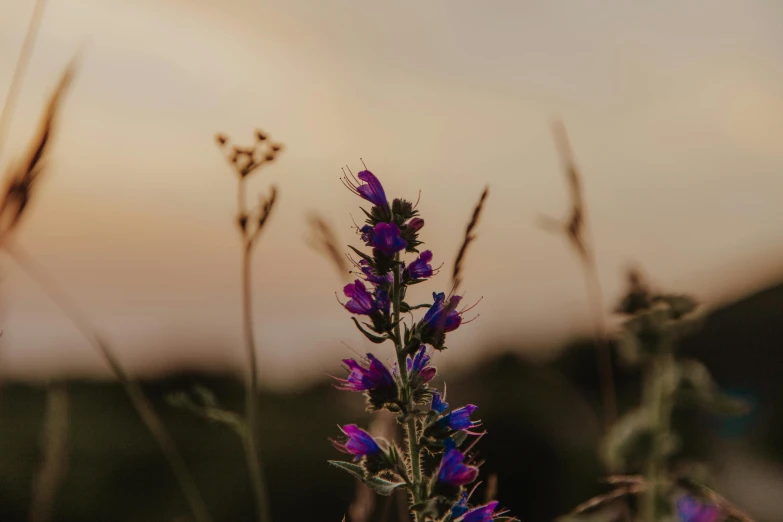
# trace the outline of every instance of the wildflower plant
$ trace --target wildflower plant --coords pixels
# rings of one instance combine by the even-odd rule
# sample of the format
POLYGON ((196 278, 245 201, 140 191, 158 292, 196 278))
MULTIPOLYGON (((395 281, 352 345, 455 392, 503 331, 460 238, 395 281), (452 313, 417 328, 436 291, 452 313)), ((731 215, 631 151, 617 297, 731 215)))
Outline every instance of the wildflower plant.
POLYGON ((635 270, 629 274, 629 290, 615 311, 626 318, 616 346, 622 360, 628 364, 641 367, 643 374, 642 392, 639 406, 629 411, 616 422, 606 437, 602 451, 609 472, 616 473, 609 482, 616 486, 612 493, 591 500, 576 508, 574 515, 585 515, 614 500, 627 495, 637 497, 635 520, 650 522, 669 521, 706 522, 751 521, 750 517, 705 486, 703 468, 688 461, 680 454, 680 437, 673 428, 672 419, 675 407, 679 405, 694 405, 704 407, 718 414, 738 414, 744 412, 744 405, 722 393, 706 368, 700 361, 678 356, 678 340, 698 326, 699 320, 694 313, 697 308, 697 302, 690 296, 652 292, 635 270))
MULTIPOLYGON (((402 444, 374 437, 358 426, 351 424, 340 427, 341 435, 332 442, 336 449, 350 456, 350 461, 328 461, 333 465, 353 475, 378 494, 390 495, 400 488, 408 491, 410 513, 418 521, 488 522, 514 519, 497 510, 498 501, 479 506, 470 506, 471 487, 480 473, 470 450, 484 433, 477 431, 482 422, 471 418, 477 407, 471 404, 453 408, 446 402, 445 385, 442 393, 430 385, 438 370, 432 365, 433 353, 446 349, 447 335, 465 323, 463 315, 473 307, 460 307, 463 296, 434 291, 431 303, 411 304, 407 299, 407 288, 427 281, 439 271, 432 264, 434 256, 430 250, 422 250, 419 234, 425 224, 414 204, 398 197, 389 202, 383 186, 376 176, 366 169, 354 176, 350 171, 342 180, 347 188, 370 204, 369 210, 362 208, 366 222, 357 228, 357 234, 367 250, 349 246, 356 257, 350 256, 356 278, 342 289, 347 301, 341 302, 362 334, 371 342, 380 345, 391 341, 395 356, 392 364, 373 354, 343 361, 348 374, 345 378, 335 377, 338 390, 364 393, 369 413, 385 409, 392 412, 403 429, 402 444), (416 322, 413 311, 427 309, 416 322), (410 314, 411 321, 403 321, 403 314, 410 314), (415 258, 405 261, 406 254, 415 258)), ((474 227, 480 211, 479 205, 471 223, 474 227)))

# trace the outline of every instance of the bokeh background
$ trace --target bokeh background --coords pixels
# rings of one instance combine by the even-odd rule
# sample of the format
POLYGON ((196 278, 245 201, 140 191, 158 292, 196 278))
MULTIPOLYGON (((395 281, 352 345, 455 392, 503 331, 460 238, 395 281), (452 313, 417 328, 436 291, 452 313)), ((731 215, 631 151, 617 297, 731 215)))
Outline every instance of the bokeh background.
MULTIPOLYGON (((325 465, 336 423, 366 422, 360 397, 333 390, 324 375, 340 373, 338 360, 368 347, 333 297, 344 281, 308 244, 307 216, 315 211, 333 225, 342 243, 355 242, 350 224, 360 204, 338 181, 343 164, 357 169, 363 158, 392 194, 420 200, 424 238, 445 274, 414 289, 421 298, 444 286, 478 193, 488 184, 491 193, 463 274, 467 300, 482 298, 479 319, 456 332, 436 361, 455 401, 478 403, 489 434, 481 443, 486 473, 497 472, 500 499, 523 520, 550 520, 600 489, 596 379, 582 274, 566 243, 536 226, 539 215, 565 216, 569 199, 549 127, 553 117, 565 121, 582 171, 607 311, 623 289, 623 270, 640 263, 659 288, 696 295, 708 320, 685 348, 703 359, 724 387, 750 399, 756 407, 740 423, 695 416, 685 423, 694 450, 711 464, 720 491, 763 521, 783 520, 783 422, 783 355, 783 204, 783 5, 775 1, 635 3, 408 1, 391 4, 349 1, 49 0, 0 166, 12 166, 34 132, 43 103, 70 57, 80 51, 76 78, 67 95, 43 184, 17 238, 98 326, 134 375, 145 379, 221 520, 245 520, 249 499, 242 459, 233 434, 165 404, 164 395, 196 383, 207 384, 226 405, 240 406, 242 367, 238 237, 234 225, 236 180, 213 142, 217 130, 249 144, 257 127, 287 146, 277 162, 253 178, 251 194, 277 184, 281 198, 255 258, 254 298, 265 415, 264 436, 275 518, 339 520, 355 495, 352 481, 325 465)), ((70 398, 68 474, 57 498, 56 520, 171 520, 187 512, 164 462, 99 357, 36 284, 8 260, 2 264, 0 363, 0 520, 26 520, 39 446, 45 384, 60 383, 70 398)), ((0 1, 0 89, 6 90, 33 7, 33 1, 0 1)), ((638 374, 618 367, 622 406, 630 406, 638 390, 638 374)))

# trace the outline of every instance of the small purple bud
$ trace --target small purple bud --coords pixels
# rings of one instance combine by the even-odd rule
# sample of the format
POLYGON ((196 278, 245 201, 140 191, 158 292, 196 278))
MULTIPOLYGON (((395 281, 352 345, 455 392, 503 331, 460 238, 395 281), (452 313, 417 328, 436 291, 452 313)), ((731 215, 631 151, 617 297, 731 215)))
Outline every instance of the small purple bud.
POLYGON ((427 383, 433 379, 437 373, 437 368, 428 365, 431 359, 426 352, 426 346, 422 346, 418 351, 412 360, 409 355, 406 359, 406 366, 409 373, 418 375, 421 380, 425 383, 427 383))
POLYGON ((407 230, 414 233, 418 232, 424 225, 424 220, 420 218, 412 218, 407 224, 407 230))

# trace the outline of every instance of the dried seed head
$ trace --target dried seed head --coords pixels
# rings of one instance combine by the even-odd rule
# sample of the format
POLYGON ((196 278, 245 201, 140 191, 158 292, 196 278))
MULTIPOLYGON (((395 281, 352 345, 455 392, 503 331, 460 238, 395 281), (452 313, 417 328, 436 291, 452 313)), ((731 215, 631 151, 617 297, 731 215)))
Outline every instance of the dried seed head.
POLYGON ((260 130, 256 130, 256 139, 259 141, 264 141, 267 139, 267 135, 263 132, 260 130))
POLYGON ((220 147, 224 146, 227 143, 228 139, 224 134, 218 133, 215 137, 216 141, 220 147))

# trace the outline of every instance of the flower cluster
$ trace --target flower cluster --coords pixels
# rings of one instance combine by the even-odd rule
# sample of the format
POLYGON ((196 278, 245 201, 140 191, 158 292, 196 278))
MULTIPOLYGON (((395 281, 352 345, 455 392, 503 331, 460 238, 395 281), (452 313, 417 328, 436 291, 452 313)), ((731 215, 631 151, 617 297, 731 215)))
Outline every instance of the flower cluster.
POLYGON ((342 182, 354 193, 373 205, 369 210, 362 209, 367 221, 357 229, 360 240, 371 252, 350 247, 359 259, 352 259, 357 278, 342 290, 348 300, 343 305, 362 334, 375 344, 391 341, 394 345, 395 361, 384 361, 370 352, 363 358, 342 360, 348 372, 347 378, 335 378, 337 389, 364 393, 370 411, 385 409, 395 413, 404 430, 403 445, 373 438, 369 433, 352 424, 341 427, 344 438, 333 443, 338 450, 353 456, 353 462, 331 461, 335 465, 358 477, 377 493, 388 495, 398 488, 408 489, 412 514, 417 521, 489 522, 493 520, 510 520, 494 501, 482 506, 470 506, 467 486, 476 481, 479 471, 469 451, 461 448, 469 437, 478 437, 481 422, 471 418, 477 407, 471 404, 450 410, 443 394, 430 386, 438 370, 431 364, 433 352, 445 349, 446 336, 464 324, 463 315, 469 308, 458 309, 462 296, 434 292, 432 302, 414 305, 405 300, 408 287, 426 281, 437 273, 430 250, 419 251, 419 234, 425 224, 413 204, 403 199, 388 201, 383 185, 368 169, 345 177, 342 182), (405 322, 400 316, 418 309, 428 309, 418 321, 405 322), (405 253, 417 254, 408 264, 402 258, 405 253))

